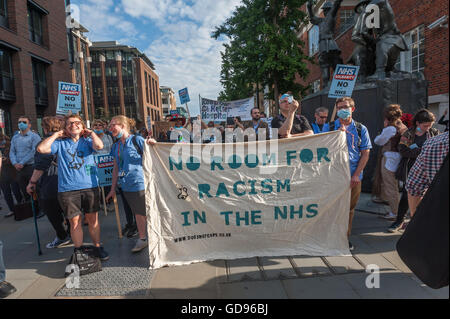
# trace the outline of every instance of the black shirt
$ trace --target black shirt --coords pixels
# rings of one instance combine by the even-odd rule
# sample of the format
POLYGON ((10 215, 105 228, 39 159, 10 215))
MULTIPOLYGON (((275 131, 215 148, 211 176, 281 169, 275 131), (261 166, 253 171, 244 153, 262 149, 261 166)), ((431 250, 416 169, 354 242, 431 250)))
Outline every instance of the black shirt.
MULTIPOLYGON (((296 134, 303 133, 308 130, 312 130, 312 128, 308 120, 302 115, 300 115, 296 114, 293 121, 293 125, 290 134, 296 134)), ((272 119, 272 128, 278 128, 278 129, 283 125, 286 120, 286 118, 281 114, 272 119)))

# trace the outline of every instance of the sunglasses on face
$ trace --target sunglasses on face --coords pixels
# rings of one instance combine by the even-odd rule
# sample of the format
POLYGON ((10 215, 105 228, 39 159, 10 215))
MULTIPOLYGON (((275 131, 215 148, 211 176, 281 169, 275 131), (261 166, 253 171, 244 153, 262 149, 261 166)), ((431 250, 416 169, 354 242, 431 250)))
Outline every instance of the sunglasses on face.
POLYGON ((24 124, 28 124, 28 122, 26 121, 20 121, 17 123, 21 124, 20 123, 24 124))
POLYGON ((327 119, 328 116, 319 116, 319 118, 323 119, 327 119))
POLYGON ((69 127, 73 125, 80 126, 82 122, 80 121, 73 121, 75 122, 70 122, 66 125, 68 126, 69 126, 69 127))

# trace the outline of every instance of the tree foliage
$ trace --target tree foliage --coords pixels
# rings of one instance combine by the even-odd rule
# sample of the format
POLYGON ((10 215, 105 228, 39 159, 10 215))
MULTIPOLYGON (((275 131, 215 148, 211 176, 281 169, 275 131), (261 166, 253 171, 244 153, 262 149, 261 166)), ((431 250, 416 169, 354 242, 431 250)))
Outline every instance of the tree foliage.
POLYGON ((306 13, 299 9, 307 0, 243 0, 242 3, 224 23, 216 28, 211 37, 217 39, 222 36, 228 37, 230 42, 224 45, 225 49, 221 54, 222 60, 221 81, 223 88, 219 98, 223 100, 234 100, 248 97, 254 93, 256 83, 263 87, 267 85, 270 89, 269 96, 277 102, 279 93, 291 91, 297 99, 307 88, 295 82, 297 74, 300 78, 304 78, 310 73, 305 62, 311 59, 303 53, 304 43, 298 37, 300 25, 308 20, 306 13))

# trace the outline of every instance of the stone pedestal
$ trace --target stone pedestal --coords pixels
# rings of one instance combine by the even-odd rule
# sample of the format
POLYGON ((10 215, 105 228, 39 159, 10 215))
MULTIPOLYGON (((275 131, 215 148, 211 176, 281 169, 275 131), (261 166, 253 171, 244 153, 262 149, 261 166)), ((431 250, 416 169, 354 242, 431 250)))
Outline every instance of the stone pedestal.
MULTIPOLYGON (((380 133, 383 128, 383 111, 386 106, 390 104, 400 104, 404 113, 414 114, 418 109, 427 107, 428 87, 428 82, 421 77, 413 75, 409 73, 398 73, 384 80, 375 80, 371 82, 356 84, 352 97, 355 101, 356 109, 353 115, 353 119, 365 125, 368 129, 373 147, 369 161, 364 172, 364 177, 362 186, 363 192, 371 192, 376 165, 377 154, 380 148, 374 144, 373 139, 380 133)), ((301 101, 301 114, 307 117, 310 122, 314 122, 314 113, 315 109, 322 106, 329 109, 329 121, 333 112, 335 100, 328 98, 328 88, 321 91, 307 96, 301 101)))

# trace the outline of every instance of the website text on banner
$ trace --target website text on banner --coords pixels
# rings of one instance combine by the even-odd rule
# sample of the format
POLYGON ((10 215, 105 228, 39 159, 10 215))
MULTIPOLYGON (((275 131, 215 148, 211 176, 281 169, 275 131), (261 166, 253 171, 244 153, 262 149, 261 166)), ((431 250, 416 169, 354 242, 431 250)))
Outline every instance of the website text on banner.
POLYGON ((345 65, 337 64, 335 71, 332 81, 328 96, 330 98, 351 97, 353 92, 354 87, 355 85, 359 70, 359 66, 345 65))
POLYGON ((57 114, 65 115, 69 114, 69 110, 73 114, 78 114, 81 110, 81 85, 77 84, 62 82, 58 82, 58 101, 56 113, 57 114))
POLYGON ((143 165, 146 188, 146 204, 148 220, 150 266, 155 269, 168 265, 179 265, 209 260, 245 258, 257 256, 282 256, 291 255, 336 256, 349 255, 347 236, 350 196, 350 173, 345 132, 336 131, 313 136, 278 140, 230 144, 186 144, 146 146, 143 165))

